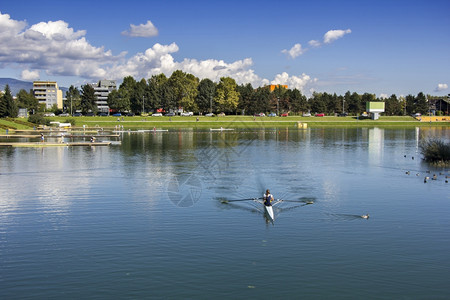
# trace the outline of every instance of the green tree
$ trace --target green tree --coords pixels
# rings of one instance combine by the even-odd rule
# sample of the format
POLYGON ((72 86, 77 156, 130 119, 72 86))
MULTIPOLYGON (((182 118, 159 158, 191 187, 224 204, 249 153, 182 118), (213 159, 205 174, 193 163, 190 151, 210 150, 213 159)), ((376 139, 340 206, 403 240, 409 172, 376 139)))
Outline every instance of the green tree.
POLYGON ((407 95, 405 99, 406 109, 406 115, 410 115, 414 113, 415 113, 415 97, 413 95, 409 94, 410 95, 407 95))
POLYGON ((243 84, 236 87, 239 94, 239 99, 238 108, 243 114, 250 113, 254 113, 251 109, 252 101, 254 97, 254 93, 255 93, 254 89, 250 83, 244 85, 243 84))
POLYGON ((126 101, 130 103, 130 109, 132 104, 132 99, 136 85, 136 80, 131 76, 125 76, 123 80, 121 85, 119 87, 119 91, 120 91, 124 101, 126 101))
MULTIPOLYGON (((145 102, 146 91, 148 90, 147 83, 145 79, 141 79, 140 81, 135 83, 133 88, 130 94, 130 103, 131 111, 134 113, 139 113, 146 109, 143 105, 145 102)), ((147 97, 148 99, 148 94, 147 97)))
POLYGON ((21 89, 16 96, 17 98, 17 104, 18 108, 24 108, 28 109, 29 112, 32 112, 37 111, 39 103, 37 99, 34 95, 32 91, 30 91, 30 93, 27 92, 23 89, 21 89))
POLYGON ((287 112, 291 110, 291 105, 288 92, 288 89, 280 85, 277 85, 271 94, 270 105, 268 112, 275 112, 279 113, 280 111, 283 112, 287 112))
POLYGON ((415 103, 415 112, 417 113, 426 114, 430 111, 429 110, 427 99, 425 95, 421 92, 417 95, 415 103))
POLYGON ((332 95, 325 92, 321 94, 321 101, 325 106, 325 110, 322 112, 329 114, 333 114, 342 109, 337 101, 337 97, 334 96, 336 95, 332 95))
POLYGON ((291 105, 291 108, 294 113, 301 113, 309 111, 309 105, 306 96, 302 95, 302 93, 297 89, 293 89, 295 90, 289 90, 288 94, 289 94, 290 101, 291 105))
POLYGON ((261 87, 256 89, 256 90, 252 95, 253 97, 251 101, 250 105, 248 109, 250 114, 256 114, 264 112, 264 113, 269 111, 270 110, 270 106, 271 94, 270 89, 267 87, 261 87))
POLYGON ((123 112, 125 111, 129 111, 130 109, 130 101, 124 89, 120 89, 118 90, 113 90, 108 96, 107 102, 110 109, 123 112))
POLYGON ((4 94, 0 94, 0 117, 6 117, 7 114, 6 110, 7 112, 6 105, 6 100, 4 98, 4 94))
POLYGON ((229 112, 235 112, 237 108, 239 101, 239 94, 237 91, 237 85, 234 79, 230 77, 222 77, 216 89, 215 101, 220 111, 229 112))
POLYGON ((72 115, 74 111, 81 108, 81 99, 80 92, 77 87, 76 89, 72 84, 67 92, 66 90, 66 103, 65 105, 70 113, 72 115))
POLYGON ((198 86, 198 93, 197 98, 196 100, 199 111, 203 113, 206 112, 212 112, 214 108, 213 103, 216 87, 215 83, 209 79, 205 79, 201 80, 198 86))
POLYGON ((171 90, 171 95, 170 104, 169 109, 175 109, 179 107, 183 108, 186 111, 193 111, 197 112, 198 108, 196 102, 196 98, 198 93, 198 89, 199 79, 191 74, 185 73, 180 70, 177 70, 173 72, 168 81, 168 85, 171 90))
POLYGON ((365 109, 365 104, 363 105, 362 99, 360 95, 355 92, 354 91, 349 98, 347 94, 351 92, 347 92, 345 97, 346 99, 345 105, 348 107, 347 111, 352 114, 357 114, 363 112, 365 109), (348 102, 347 100, 348 98, 348 102))
POLYGON ((145 106, 147 110, 151 110, 155 111, 157 109, 163 108, 163 105, 165 97, 165 93, 167 86, 168 78, 162 73, 157 75, 153 75, 149 80, 148 78, 147 90, 146 95, 149 95, 145 106))
POLYGON ((18 108, 16 103, 13 98, 9 85, 7 85, 6 84, 4 93, 0 101, 0 117, 12 117, 14 118, 18 116, 18 108))
POLYGON ((96 114, 98 110, 96 103, 97 99, 94 88, 89 84, 86 84, 81 87, 81 109, 83 114, 85 114, 89 112, 94 112, 92 113, 96 114))
POLYGON ((385 99, 385 113, 387 116, 398 115, 402 115, 403 111, 401 102, 398 100, 396 95, 394 94, 389 97, 390 98, 385 99))
POLYGON ((326 112, 326 103, 323 99, 323 94, 321 93, 314 92, 311 99, 310 100, 311 110, 315 113, 322 113, 326 112))

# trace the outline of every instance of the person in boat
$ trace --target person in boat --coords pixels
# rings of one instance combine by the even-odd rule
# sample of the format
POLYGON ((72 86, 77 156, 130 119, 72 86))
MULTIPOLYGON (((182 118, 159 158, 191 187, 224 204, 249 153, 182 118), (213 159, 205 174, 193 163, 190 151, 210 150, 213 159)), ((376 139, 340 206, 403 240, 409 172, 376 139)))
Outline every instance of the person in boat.
POLYGON ((271 194, 269 189, 267 189, 266 192, 263 197, 264 201, 264 205, 269 206, 271 206, 271 203, 274 199, 273 195, 271 194))

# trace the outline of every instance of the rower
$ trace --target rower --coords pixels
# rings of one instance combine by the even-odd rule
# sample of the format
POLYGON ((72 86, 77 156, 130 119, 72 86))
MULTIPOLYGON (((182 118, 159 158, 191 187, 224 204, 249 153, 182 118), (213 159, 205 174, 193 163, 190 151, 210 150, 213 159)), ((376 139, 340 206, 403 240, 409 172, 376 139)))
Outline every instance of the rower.
POLYGON ((264 201, 264 205, 267 206, 272 206, 271 202, 275 199, 274 198, 272 194, 271 194, 269 189, 267 189, 266 192, 263 197, 264 201))

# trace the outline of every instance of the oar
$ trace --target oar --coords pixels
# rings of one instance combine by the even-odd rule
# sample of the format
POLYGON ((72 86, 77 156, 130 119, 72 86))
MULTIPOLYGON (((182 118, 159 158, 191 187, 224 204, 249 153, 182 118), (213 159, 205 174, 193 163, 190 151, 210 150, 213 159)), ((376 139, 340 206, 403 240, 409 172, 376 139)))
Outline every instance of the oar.
POLYGON ((284 202, 304 203, 307 204, 313 204, 314 202, 310 200, 309 201, 301 200, 292 200, 276 199, 284 202))
POLYGON ((261 198, 245 198, 247 199, 243 199, 229 200, 223 200, 220 202, 225 203, 232 202, 247 201, 252 200, 263 199, 261 198))

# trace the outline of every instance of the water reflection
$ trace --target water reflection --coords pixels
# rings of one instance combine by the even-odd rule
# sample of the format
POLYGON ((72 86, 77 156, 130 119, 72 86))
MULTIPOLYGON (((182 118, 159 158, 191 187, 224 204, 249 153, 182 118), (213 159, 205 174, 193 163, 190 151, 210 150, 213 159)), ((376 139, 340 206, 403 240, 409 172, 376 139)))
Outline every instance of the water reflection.
POLYGON ((383 158, 384 144, 384 130, 379 128, 374 127, 376 128, 369 128, 368 143, 369 147, 368 145, 369 162, 372 164, 376 164, 380 163, 383 158))
POLYGON ((426 165, 410 156, 417 155, 417 139, 436 134, 448 139, 449 130, 356 128, 308 129, 236 130, 232 132, 212 132, 205 130, 172 130, 168 132, 123 134, 121 146, 80 148, 0 149, 0 244, 4 277, 0 294, 4 298, 58 298, 62 294, 71 294, 78 298, 119 296, 144 298, 150 295, 161 298, 202 298, 206 289, 214 299, 232 291, 243 298, 276 297, 294 298, 302 294, 331 299, 339 290, 343 298, 354 298, 357 290, 363 298, 372 287, 361 288, 361 282, 377 282, 377 296, 385 298, 425 296, 423 278, 427 278, 426 290, 441 298, 449 294, 445 281, 448 268, 448 235, 444 229, 450 226, 447 215, 449 208, 448 185, 441 179, 449 173, 444 169, 437 180, 423 184, 423 178, 405 174, 405 170, 425 170, 426 165), (301 202, 283 203, 275 207, 275 223, 267 222, 261 204, 224 204, 217 200, 261 197, 264 188, 269 188, 276 198, 296 200, 301 202), (279 289, 261 289, 274 273, 274 283, 279 289), (313 278, 307 282, 327 282, 320 290, 300 278, 313 278), (273 253, 276 259, 271 259, 254 253, 273 253), (370 214, 370 220, 360 218, 364 214, 370 214), (188 289, 200 285, 205 289, 188 289))

